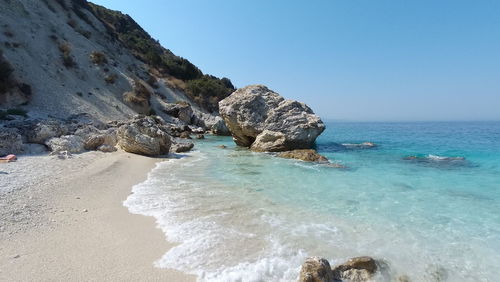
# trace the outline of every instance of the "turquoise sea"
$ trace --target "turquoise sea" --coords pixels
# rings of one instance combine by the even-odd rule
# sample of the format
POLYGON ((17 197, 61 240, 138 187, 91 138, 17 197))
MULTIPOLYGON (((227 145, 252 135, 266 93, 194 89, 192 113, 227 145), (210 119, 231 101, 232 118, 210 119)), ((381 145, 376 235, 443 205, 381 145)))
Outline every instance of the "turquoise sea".
POLYGON ((270 154, 252 152, 234 145, 230 137, 208 136, 206 140, 197 141, 194 153, 174 155, 175 159, 160 163, 150 174, 147 181, 135 186, 132 195, 124 202, 131 212, 154 216, 169 240, 179 244, 154 263, 159 267, 172 268, 198 275, 200 281, 295 281, 302 263, 307 256, 323 256, 333 265, 354 256, 367 255, 381 260, 386 265, 375 281, 392 281, 402 274, 414 281, 499 281, 500 243, 500 122, 353 123, 331 122, 317 141, 317 150, 333 162, 345 165, 344 169, 278 158, 270 154), (358 144, 366 141, 377 143, 375 148, 361 148, 348 144, 358 144), (217 145, 227 145, 224 150, 217 145))

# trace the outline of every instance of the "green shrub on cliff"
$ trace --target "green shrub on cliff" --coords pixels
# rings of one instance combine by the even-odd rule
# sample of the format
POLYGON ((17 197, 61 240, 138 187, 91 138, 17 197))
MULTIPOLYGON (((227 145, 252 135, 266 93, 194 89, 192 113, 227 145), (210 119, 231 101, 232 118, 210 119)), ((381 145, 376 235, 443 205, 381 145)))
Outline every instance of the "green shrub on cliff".
POLYGON ((225 78, 221 79, 213 76, 203 74, 201 70, 186 59, 175 55, 169 50, 164 48, 136 23, 130 16, 117 11, 110 10, 101 6, 89 3, 90 9, 94 14, 106 27, 110 36, 115 39, 120 41, 139 59, 158 70, 160 74, 164 75, 168 81, 173 81, 170 77, 184 81, 188 85, 186 89, 173 88, 185 91, 188 96, 207 110, 214 111, 218 110, 218 101, 226 97, 234 91, 234 87, 229 79, 225 78))
POLYGON ((187 82, 187 93, 199 104, 203 107, 212 112, 218 111, 218 101, 222 100, 228 96, 234 91, 234 87, 229 79, 225 78, 221 79, 210 75, 204 75, 202 78, 191 80, 187 82))
POLYGON ((187 60, 181 57, 174 55, 171 51, 164 48, 145 31, 129 16, 120 12, 107 9, 101 6, 89 3, 90 6, 95 15, 103 22, 108 29, 108 33, 112 36, 121 41, 133 52, 135 56, 166 74, 168 74, 180 79, 186 80, 198 78, 202 76, 202 72, 195 66, 187 60))

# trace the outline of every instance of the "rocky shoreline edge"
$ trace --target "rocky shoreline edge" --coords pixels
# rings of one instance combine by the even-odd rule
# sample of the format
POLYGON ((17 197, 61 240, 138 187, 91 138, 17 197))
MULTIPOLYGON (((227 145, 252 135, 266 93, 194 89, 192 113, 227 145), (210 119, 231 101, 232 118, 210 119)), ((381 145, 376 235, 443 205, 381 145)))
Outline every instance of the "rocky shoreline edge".
MULTIPOLYGON (((74 115, 65 120, 52 118, 46 119, 35 119, 12 117, 0 126, 0 155, 11 153, 40 154, 49 153, 63 159, 71 155, 87 151, 116 152, 118 147, 126 152, 151 157, 190 151, 194 147, 194 143, 188 140, 193 138, 204 139, 204 134, 231 135, 237 145, 247 147, 254 152, 267 152, 279 157, 319 163, 339 168, 344 166, 332 163, 313 149, 315 140, 324 130, 325 126, 319 117, 306 105, 297 101, 287 100, 263 85, 251 85, 237 91, 219 103, 221 117, 209 126, 200 127, 194 124, 183 123, 177 124, 167 122, 159 116, 136 115, 128 121, 112 121, 105 123, 87 114, 74 115)), ((383 272, 382 262, 366 257, 354 258, 341 265, 331 268, 327 260, 317 257, 307 258, 302 266, 299 278, 300 282, 331 281, 370 281, 376 273, 383 272)), ((193 120, 191 111, 182 105, 175 114, 179 116, 187 115, 186 120, 193 120)), ((408 281, 404 276, 397 281, 408 281)))
POLYGON ((327 158, 317 153, 313 148, 316 138, 324 131, 325 126, 319 117, 305 104, 291 100, 287 100, 263 85, 252 85, 237 90, 219 103, 221 117, 201 122, 194 114, 189 105, 181 104, 172 106, 171 115, 181 118, 178 123, 167 122, 159 116, 136 115, 128 121, 110 121, 105 123, 87 114, 76 114, 64 120, 55 118, 41 119, 34 119, 18 116, 10 116, 0 124, 0 155, 25 153, 30 154, 38 154, 49 152, 62 158, 71 154, 95 150, 105 152, 114 152, 118 146, 127 152, 148 156, 156 156, 165 155, 171 152, 177 153, 190 151, 195 145, 187 140, 192 138, 203 139, 205 134, 231 135, 237 145, 247 147, 256 152, 274 152, 279 157, 297 159, 310 162, 329 163, 327 158))

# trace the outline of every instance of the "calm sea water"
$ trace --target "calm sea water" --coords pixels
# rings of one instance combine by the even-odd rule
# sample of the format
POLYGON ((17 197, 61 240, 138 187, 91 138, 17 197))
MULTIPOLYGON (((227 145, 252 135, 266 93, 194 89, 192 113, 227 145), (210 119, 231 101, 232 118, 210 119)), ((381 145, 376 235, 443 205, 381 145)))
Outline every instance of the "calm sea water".
POLYGON ((158 267, 173 268, 198 275, 200 281, 295 281, 302 262, 308 256, 323 256, 334 265, 354 256, 369 255, 384 261, 387 265, 384 273, 377 276, 376 281, 388 281, 404 274, 414 281, 498 281, 498 264, 500 257, 500 122, 427 123, 328 123, 326 131, 317 140, 317 150, 334 162, 344 165, 346 169, 277 158, 270 154, 256 153, 235 146, 229 137, 210 137, 196 144, 197 151, 161 163, 151 172, 147 181, 134 187, 132 195, 124 202, 131 212, 154 216, 168 239, 180 243, 155 262, 158 267), (375 142, 378 147, 367 149, 344 146, 365 141, 375 142), (227 149, 216 147, 223 144, 227 149))

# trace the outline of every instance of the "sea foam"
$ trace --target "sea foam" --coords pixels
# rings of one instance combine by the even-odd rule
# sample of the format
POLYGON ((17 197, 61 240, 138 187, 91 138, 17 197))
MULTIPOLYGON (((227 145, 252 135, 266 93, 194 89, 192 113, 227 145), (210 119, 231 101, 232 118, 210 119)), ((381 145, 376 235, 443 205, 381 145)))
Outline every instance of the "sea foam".
MULTIPOLYGON (((158 164, 145 182, 135 186, 125 203, 131 212, 153 216, 169 241, 178 243, 154 263, 157 267, 172 268, 197 275, 200 281, 295 281, 301 264, 307 256, 323 256, 334 265, 355 256, 369 255, 385 262, 391 278, 406 274, 413 281, 435 281, 442 278, 451 281, 496 281, 496 262, 500 260, 500 216, 499 161, 493 150, 481 155, 481 151, 473 151, 469 143, 451 148, 441 139, 412 141, 425 134, 409 130, 415 125, 401 126, 398 130, 386 125, 371 135, 359 137, 382 144, 377 150, 319 151, 331 159, 353 168, 347 171, 308 164, 298 161, 280 159, 267 154, 258 154, 234 147, 230 138, 210 137, 195 144, 199 150, 158 164), (440 156, 463 156, 481 166, 464 166, 443 170, 443 165, 429 166, 400 160, 402 156, 416 154, 427 156, 425 152, 434 152, 440 156), (226 149, 215 148, 220 144, 226 145, 226 149)), ((484 137, 474 135, 473 140, 480 140, 475 150, 492 149, 495 143, 485 146, 489 134, 484 137)), ((350 132, 366 134, 375 128, 373 124, 350 132)), ((330 136, 328 129, 325 133, 326 142, 343 142, 330 136)), ((336 136, 342 137, 343 128, 337 124, 336 136)), ((349 135, 344 140, 359 140, 349 135)), ((386 281, 387 275, 374 280, 386 281)), ((318 148, 325 148, 319 139, 318 148)))

